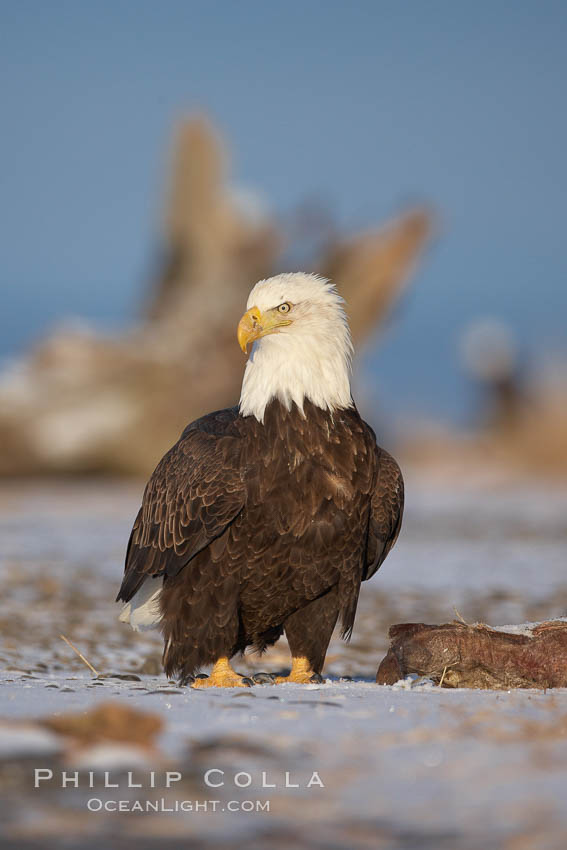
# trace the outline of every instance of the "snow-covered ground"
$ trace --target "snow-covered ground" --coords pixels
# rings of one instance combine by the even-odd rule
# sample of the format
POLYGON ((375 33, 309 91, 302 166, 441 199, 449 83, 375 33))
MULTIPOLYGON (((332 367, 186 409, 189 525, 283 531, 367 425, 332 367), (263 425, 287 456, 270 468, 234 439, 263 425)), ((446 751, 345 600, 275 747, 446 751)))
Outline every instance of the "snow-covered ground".
MULTIPOLYGON (((142 488, 113 483, 5 484, 0 487, 1 660, 0 689, 0 802, 6 846, 68 846, 121 847, 135 837, 138 847, 154 840, 162 846, 196 846, 399 848, 562 848, 567 846, 567 691, 476 692, 441 689, 420 682, 385 688, 372 682, 387 645, 387 626, 400 621, 444 622, 454 618, 454 605, 467 621, 484 620, 494 625, 564 616, 567 610, 567 491, 532 484, 506 489, 476 485, 458 490, 409 477, 406 522, 397 547, 375 579, 363 589, 353 640, 349 646, 332 641, 324 685, 265 685, 224 691, 180 689, 159 674, 160 641, 154 634, 136 635, 118 622, 113 600, 120 577, 124 548, 142 488), (164 728, 153 751, 85 742, 72 743, 35 722, 61 713, 82 711, 109 700, 163 717, 164 728), (95 679, 59 636, 63 632, 101 673, 131 674, 133 679, 95 679), (35 769, 54 772, 34 789, 35 769), (166 789, 165 770, 182 775, 166 789), (129 788, 127 768, 137 768, 130 779, 143 787, 129 788), (60 771, 75 772, 65 789, 60 771), (122 800, 124 811, 92 811, 116 806, 122 800), (104 770, 110 782, 120 787, 104 788, 104 770)), ((283 643, 262 659, 246 658, 234 665, 241 671, 284 669, 288 660, 283 643)))

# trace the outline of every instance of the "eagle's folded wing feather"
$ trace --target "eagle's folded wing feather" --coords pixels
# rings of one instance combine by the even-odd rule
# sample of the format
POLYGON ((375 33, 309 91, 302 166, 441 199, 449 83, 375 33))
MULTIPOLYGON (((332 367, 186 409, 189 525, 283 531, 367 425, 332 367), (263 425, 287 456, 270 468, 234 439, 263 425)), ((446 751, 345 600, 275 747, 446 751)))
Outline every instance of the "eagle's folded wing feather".
POLYGON ((397 463, 392 456, 382 449, 378 449, 379 454, 377 466, 377 480, 371 502, 366 563, 366 568, 363 574, 363 580, 371 578, 379 568, 395 543, 400 531, 404 505, 404 484, 401 471, 397 463))
POLYGON ((240 512, 244 504, 245 492, 240 470, 239 437, 233 433, 227 434, 227 410, 200 419, 188 427, 180 439, 160 461, 146 487, 141 507, 134 524, 128 545, 124 577, 117 599, 128 602, 141 586, 147 577, 160 575, 175 576, 199 552, 221 534, 240 512))

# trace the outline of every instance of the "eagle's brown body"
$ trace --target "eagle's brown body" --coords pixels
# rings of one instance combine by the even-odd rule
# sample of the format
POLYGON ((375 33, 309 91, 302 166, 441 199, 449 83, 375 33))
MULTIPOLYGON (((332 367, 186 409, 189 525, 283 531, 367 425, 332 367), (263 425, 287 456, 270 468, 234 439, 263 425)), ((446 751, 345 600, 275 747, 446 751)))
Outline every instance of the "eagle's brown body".
POLYGON ((398 465, 390 455, 376 445, 375 435, 353 407, 327 412, 306 400, 303 415, 294 404, 289 410, 276 399, 267 405, 263 423, 233 408, 213 413, 189 425, 176 445, 164 457, 150 479, 130 538, 124 578, 118 598, 128 602, 149 576, 164 575, 160 601, 165 673, 186 679, 199 668, 251 646, 263 650, 285 631, 293 656, 306 656, 315 672, 321 671, 333 628, 340 616, 343 634, 348 637, 353 626, 361 582, 374 574, 392 547, 399 532, 403 508, 403 481, 398 465))

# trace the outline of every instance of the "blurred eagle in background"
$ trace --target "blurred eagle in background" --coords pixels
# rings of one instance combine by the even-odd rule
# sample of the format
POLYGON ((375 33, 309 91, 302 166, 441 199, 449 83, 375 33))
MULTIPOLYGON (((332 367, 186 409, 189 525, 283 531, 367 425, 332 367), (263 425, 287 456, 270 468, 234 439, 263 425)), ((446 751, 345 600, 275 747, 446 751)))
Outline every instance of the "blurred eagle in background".
POLYGON ((306 682, 318 679, 335 624, 340 620, 343 638, 349 638, 353 628, 361 582, 373 576, 396 541, 402 520, 404 494, 402 474, 395 460, 376 444, 374 432, 359 416, 350 392, 351 339, 342 299, 330 282, 313 274, 284 274, 256 283, 250 294, 246 311, 238 326, 238 341, 245 354, 251 346, 238 406, 209 414, 188 425, 177 442, 160 461, 147 485, 128 545, 124 578, 117 599, 126 603, 120 618, 136 628, 160 627, 164 637, 163 664, 167 675, 198 687, 246 685, 250 682, 231 669, 230 658, 250 646, 261 652, 285 633, 292 655, 291 673, 277 681, 306 682), (210 677, 193 679, 201 666, 213 664, 210 677))

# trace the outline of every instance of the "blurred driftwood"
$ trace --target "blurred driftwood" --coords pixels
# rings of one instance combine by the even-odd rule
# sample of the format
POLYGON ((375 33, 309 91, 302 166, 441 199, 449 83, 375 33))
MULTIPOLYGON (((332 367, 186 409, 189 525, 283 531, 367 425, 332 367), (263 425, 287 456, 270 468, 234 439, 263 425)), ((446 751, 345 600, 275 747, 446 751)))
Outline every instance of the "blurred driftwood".
MULTIPOLYGON (((0 474, 76 473, 99 472, 147 474, 192 418, 237 402, 244 364, 234 335, 250 289, 257 280, 275 273, 282 237, 276 224, 253 200, 238 198, 226 184, 226 157, 219 139, 205 119, 185 121, 176 133, 163 238, 164 248, 160 270, 146 299, 140 322, 120 336, 106 337, 79 327, 58 330, 0 376, 0 474)), ((429 213, 413 209, 381 229, 336 242, 317 259, 314 270, 333 278, 346 299, 356 345, 375 328, 398 298, 428 238, 430 229, 429 213)))
POLYGON ((527 476, 533 479, 565 481, 567 474, 567 368, 559 367, 556 380, 548 381, 545 375, 535 373, 530 382, 521 387, 522 396, 514 389, 513 416, 509 409, 503 412, 501 399, 493 400, 491 419, 468 432, 460 432, 422 422, 408 429, 404 443, 404 455, 407 462, 433 474, 462 482, 464 476, 471 480, 504 481, 522 480, 527 476))
MULTIPOLYGON (((179 127, 175 140, 165 223, 165 257, 163 267, 152 290, 147 308, 148 319, 159 327, 161 333, 167 331, 176 337, 188 333, 194 338, 199 332, 208 340, 212 331, 224 328, 227 317, 241 309, 253 282, 270 274, 278 252, 280 239, 275 224, 251 203, 249 207, 239 203, 226 186, 226 155, 217 136, 205 119, 187 121, 179 127), (206 322, 195 322, 206 318, 206 322)), ((194 346, 184 338, 179 344, 194 346)))
POLYGON ((530 628, 510 627, 511 631, 496 630, 482 624, 473 625, 457 622, 442 625, 402 624, 391 626, 389 633, 391 641, 389 650, 379 667, 376 680, 378 684, 392 684, 410 674, 425 676, 444 687, 453 688, 461 687, 491 689, 567 687, 567 621, 560 620, 539 623, 530 628))
POLYGON ((430 237, 432 226, 431 215, 426 209, 414 209, 387 224, 379 230, 367 232, 350 239, 340 240, 333 245, 327 255, 322 257, 319 270, 323 275, 337 282, 346 301, 351 329, 355 343, 362 341, 387 315, 399 298, 404 285, 414 270, 423 249, 430 237))

